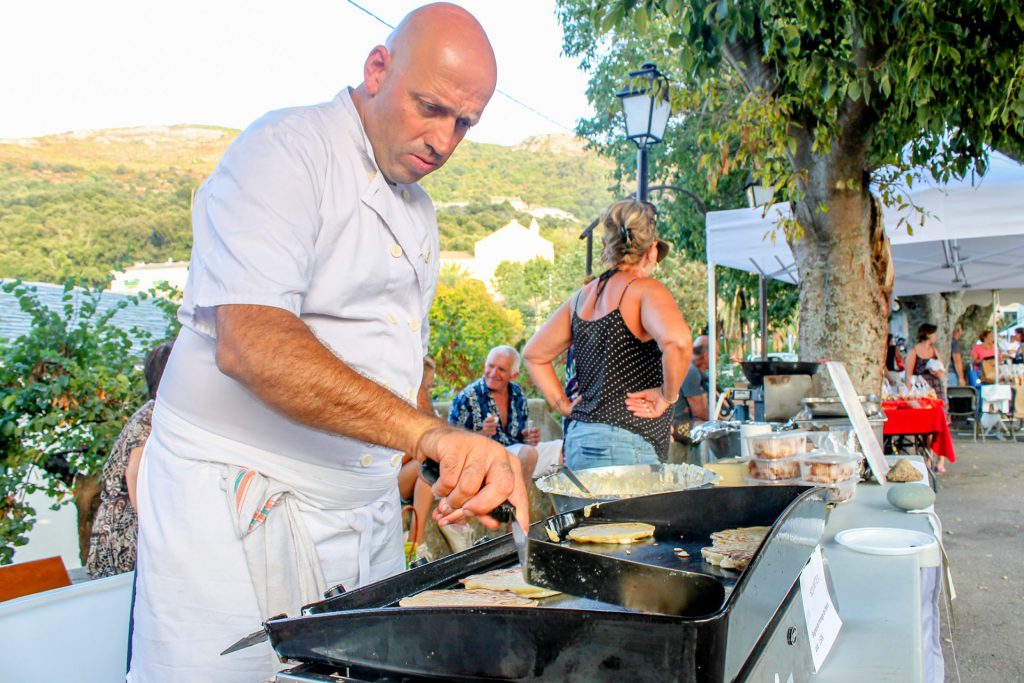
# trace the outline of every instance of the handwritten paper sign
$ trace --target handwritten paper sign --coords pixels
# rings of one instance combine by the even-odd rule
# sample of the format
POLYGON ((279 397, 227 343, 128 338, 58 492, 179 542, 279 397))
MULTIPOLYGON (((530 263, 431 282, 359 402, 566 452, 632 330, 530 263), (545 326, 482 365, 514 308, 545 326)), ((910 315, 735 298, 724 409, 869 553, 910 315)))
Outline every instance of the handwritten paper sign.
POLYGON ((836 610, 827 587, 821 547, 817 546, 800 577, 800 586, 804 612, 815 673, 817 673, 827 657, 841 629, 842 622, 836 610))

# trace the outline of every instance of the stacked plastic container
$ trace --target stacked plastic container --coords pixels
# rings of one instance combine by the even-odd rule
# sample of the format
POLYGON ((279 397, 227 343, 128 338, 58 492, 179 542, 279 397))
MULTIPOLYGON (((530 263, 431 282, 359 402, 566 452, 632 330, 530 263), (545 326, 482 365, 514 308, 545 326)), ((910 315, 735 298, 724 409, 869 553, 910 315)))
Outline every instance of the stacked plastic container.
POLYGON ((837 503, 846 502, 854 497, 862 466, 862 456, 848 452, 829 438, 829 432, 784 431, 746 437, 746 448, 750 456, 747 460, 748 472, 747 483, 754 485, 791 485, 796 484, 826 487, 826 501, 837 503))
POLYGON ((748 483, 759 485, 792 484, 799 482, 800 474, 799 457, 806 453, 807 433, 803 431, 790 431, 786 432, 774 432, 747 437, 748 467, 748 483))

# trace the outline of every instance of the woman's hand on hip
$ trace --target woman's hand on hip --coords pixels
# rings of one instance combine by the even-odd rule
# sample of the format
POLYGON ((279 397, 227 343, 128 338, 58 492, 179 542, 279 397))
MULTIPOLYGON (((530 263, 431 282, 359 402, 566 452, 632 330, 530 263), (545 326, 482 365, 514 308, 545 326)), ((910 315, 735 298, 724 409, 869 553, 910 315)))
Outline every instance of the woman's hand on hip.
POLYGON ((642 418, 658 418, 672 405, 663 397, 660 387, 627 393, 626 404, 628 410, 636 416, 642 418))
POLYGON ((574 399, 570 400, 564 395, 555 400, 554 408, 559 411, 563 417, 569 417, 578 403, 582 400, 582 395, 578 396, 574 399))

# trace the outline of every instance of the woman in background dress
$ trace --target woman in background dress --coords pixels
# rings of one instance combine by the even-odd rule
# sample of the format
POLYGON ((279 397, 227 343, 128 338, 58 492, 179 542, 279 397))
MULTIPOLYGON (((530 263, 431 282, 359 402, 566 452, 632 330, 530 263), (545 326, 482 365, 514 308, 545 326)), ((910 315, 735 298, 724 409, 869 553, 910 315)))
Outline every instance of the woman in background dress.
POLYGON ((130 417, 118 436, 101 475, 101 501, 93 523, 87 567, 90 577, 99 578, 134 571, 136 559, 137 523, 135 499, 138 470, 145 444, 150 434, 152 416, 157 389, 173 344, 172 341, 162 343, 150 351, 144 362, 144 373, 148 388, 149 400, 130 417))

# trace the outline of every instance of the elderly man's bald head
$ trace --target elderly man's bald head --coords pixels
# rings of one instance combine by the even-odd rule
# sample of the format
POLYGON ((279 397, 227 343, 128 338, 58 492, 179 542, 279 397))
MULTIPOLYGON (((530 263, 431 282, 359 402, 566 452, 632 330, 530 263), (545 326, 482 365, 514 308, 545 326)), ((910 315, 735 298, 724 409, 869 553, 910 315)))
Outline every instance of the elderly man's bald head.
POLYGON ((373 48, 364 66, 364 81, 352 96, 372 146, 376 162, 388 180, 398 183, 412 183, 443 165, 471 126, 477 123, 495 88, 496 65, 492 48, 479 22, 463 8, 447 3, 438 3, 419 8, 406 16, 384 44, 373 48))

